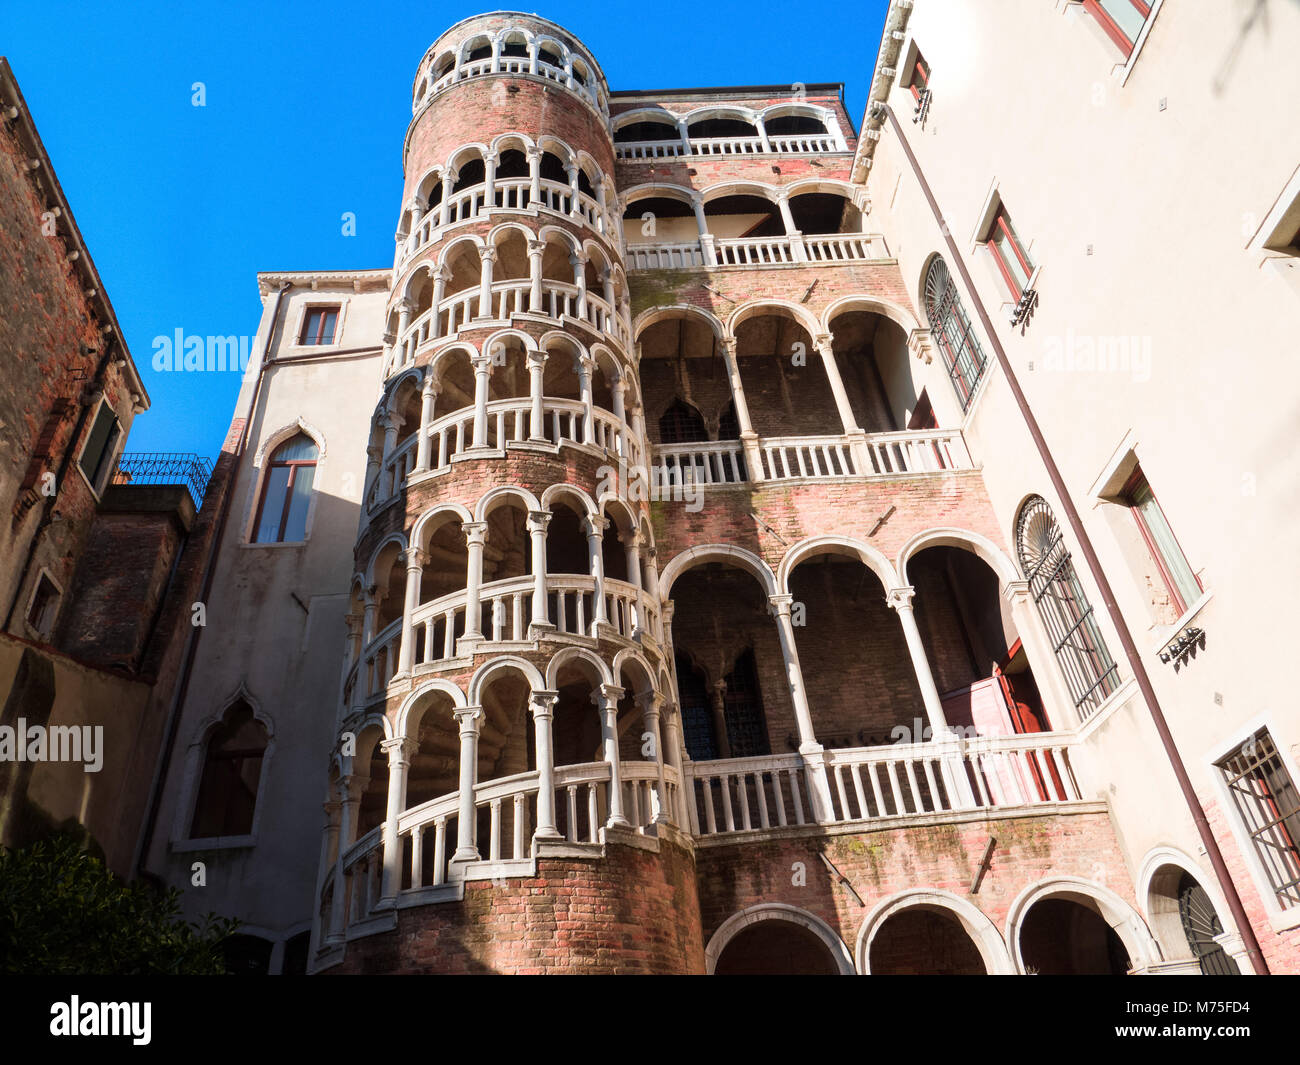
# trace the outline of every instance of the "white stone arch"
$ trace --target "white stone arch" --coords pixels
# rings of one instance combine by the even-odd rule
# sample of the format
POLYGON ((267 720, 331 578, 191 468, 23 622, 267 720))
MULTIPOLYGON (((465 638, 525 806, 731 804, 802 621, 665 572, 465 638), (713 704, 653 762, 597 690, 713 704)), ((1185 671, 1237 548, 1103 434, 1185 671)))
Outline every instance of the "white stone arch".
POLYGON ((303 417, 299 416, 291 422, 285 423, 265 437, 254 458, 254 467, 260 469, 266 462, 270 454, 284 442, 301 432, 306 434, 315 442, 318 452, 318 464, 326 457, 326 439, 322 431, 303 417))
POLYGON ((565 244, 570 255, 583 256, 581 241, 578 236, 563 227, 554 224, 543 226, 539 231, 536 238, 548 244, 554 242, 565 244))
POLYGON ((463 244, 469 244, 473 246, 476 254, 481 262, 483 252, 485 248, 485 243, 482 237, 476 234, 464 233, 453 238, 440 251, 437 262, 437 269, 450 269, 449 263, 452 253, 463 244))
POLYGON ((480 706, 483 690, 495 674, 512 670, 522 673, 529 685, 530 691, 547 690, 542 675, 535 665, 523 658, 515 655, 502 655, 493 658, 476 670, 469 684, 467 705, 480 706))
POLYGON ((946 890, 930 888, 901 891, 882 900, 870 911, 858 933, 855 954, 858 972, 870 976, 870 949, 876 935, 889 918, 911 909, 941 910, 954 917, 974 942, 989 975, 1013 975, 1016 970, 1006 944, 993 921, 970 901, 946 890))
POLYGON ((677 134, 679 116, 663 107, 659 106, 646 106, 633 109, 615 116, 611 123, 611 134, 627 126, 642 122, 653 122, 673 127, 675 137, 677 134))
POLYGON ((705 952, 706 973, 713 976, 719 959, 728 943, 740 933, 755 924, 769 920, 782 921, 802 927, 812 932, 826 945, 842 975, 853 975, 855 971, 852 957, 849 950, 837 933, 824 921, 808 911, 783 903, 764 903, 749 907, 734 914, 721 924, 710 939, 705 952))
POLYGON ((491 489, 480 498, 475 508, 474 521, 483 522, 504 500, 513 499, 521 501, 526 511, 538 511, 542 509, 540 502, 530 490, 516 485, 501 485, 491 489))
POLYGON ((557 136, 543 133, 538 138, 538 147, 545 153, 549 153, 557 157, 565 166, 576 165, 576 154, 573 149, 568 143, 557 136))
POLYGON ((384 386, 384 392, 376 413, 376 417, 387 415, 395 412, 395 404, 397 395, 404 382, 413 381, 418 388, 423 383, 425 371, 423 367, 413 367, 405 369, 389 379, 384 386))
POLYGON ((897 561, 897 571, 901 584, 910 585, 911 581, 907 571, 908 564, 915 555, 928 547, 947 546, 964 550, 975 555, 985 562, 997 576, 1000 588, 1020 579, 1018 571, 1012 559, 992 541, 978 533, 953 527, 941 527, 924 530, 911 537, 900 550, 897 561))
POLYGON ((702 202, 698 191, 688 187, 667 182, 653 181, 635 185, 620 193, 618 199, 620 213, 624 212, 634 203, 644 199, 661 198, 676 200, 693 206, 698 202, 702 202))
POLYGON ((598 501, 599 513, 610 520, 617 530, 624 532, 631 532, 637 530, 639 526, 637 511, 628 501, 620 497, 613 491, 602 493, 598 501), (621 520, 613 515, 614 510, 621 511, 621 520))
POLYGON ((463 354, 470 363, 480 354, 479 349, 472 343, 462 340, 456 340, 439 348, 431 359, 427 366, 427 371, 437 387, 441 392, 441 379, 449 364, 457 354, 463 354))
POLYGON ((633 322, 633 334, 634 342, 639 342, 641 335, 649 328, 659 322, 681 317, 694 318, 708 325, 717 340, 723 339, 728 334, 722 321, 713 314, 698 307, 681 304, 653 307, 640 313, 633 322))
POLYGON ((586 662, 596 671, 600 684, 614 684, 616 675, 612 672, 610 666, 593 651, 578 646, 568 646, 562 648, 553 655, 546 665, 545 684, 546 690, 556 690, 560 668, 576 660, 586 662))
POLYGON ((262 813, 266 805, 264 800, 269 771, 276 744, 275 722, 241 679, 232 692, 223 698, 208 702, 208 710, 195 726, 186 753, 172 836, 173 849, 213 849, 213 839, 227 838, 243 842, 257 839, 262 813), (243 703, 266 731, 266 746, 263 752, 251 827, 247 837, 205 837, 202 847, 190 846, 190 830, 195 816, 206 755, 212 737, 230 711, 238 703, 243 703))
POLYGON ((459 178, 459 172, 465 164, 476 160, 485 162, 490 149, 487 144, 480 142, 466 142, 453 149, 448 156, 445 164, 444 173, 449 171, 457 175, 457 181, 459 178))
POLYGON ((757 298, 741 304, 733 310, 726 323, 726 336, 736 337, 739 326, 749 319, 766 314, 773 314, 793 319, 806 330, 810 337, 816 337, 820 331, 820 325, 816 317, 804 307, 789 300, 773 298, 757 298))
POLYGON ((524 26, 516 23, 511 23, 498 30, 492 39, 494 45, 499 46, 507 43, 507 37, 511 35, 518 35, 523 37, 527 46, 531 49, 535 44, 536 34, 524 26))
POLYGON ((398 531, 394 531, 385 536, 371 551, 365 569, 365 585, 368 589, 376 583, 376 576, 374 572, 374 568, 381 553, 390 545, 395 544, 399 545, 399 554, 407 551, 408 543, 405 533, 398 531))
POLYGON ((571 49, 562 41, 553 35, 539 31, 534 38, 534 44, 538 54, 538 59, 540 63, 540 54, 543 47, 548 44, 553 46, 552 51, 558 53, 561 63, 561 70, 567 63, 571 49))
POLYGON ((783 594, 788 594, 790 577, 796 567, 802 562, 822 554, 835 554, 857 558, 880 579, 883 588, 887 591, 900 585, 898 574, 890 560, 874 546, 854 537, 833 534, 807 538, 797 543, 786 551, 778 566, 776 577, 778 590, 783 594))
POLYGON ((507 327, 498 330, 489 335, 482 343, 481 352, 489 357, 489 372, 495 371, 499 364, 493 361, 495 348, 497 344, 509 339, 515 339, 520 341, 526 354, 532 351, 538 350, 538 343, 536 339, 519 328, 507 327))
POLYGON ((771 184, 752 180, 735 179, 715 183, 700 191, 699 198, 706 207, 709 202, 728 196, 751 195, 771 202, 775 207, 778 203, 781 190, 771 184))
POLYGON ((581 515, 590 518, 598 515, 599 511, 596 503, 586 491, 579 486, 563 482, 550 485, 544 491, 541 497, 541 507, 550 513, 553 503, 558 499, 569 497, 579 505, 577 509, 581 515))
POLYGON ((800 102, 791 100, 777 103, 770 105, 758 112, 765 122, 768 118, 794 116, 815 118, 823 123, 828 133, 833 133, 832 121, 835 116, 833 110, 807 101, 800 102))
POLYGON ((435 187, 440 185, 445 167, 441 164, 435 164, 426 171, 414 188, 413 198, 417 200, 422 207, 427 205, 435 187))
POLYGON ((705 104, 692 109, 681 116, 688 128, 691 124, 708 119, 719 118, 729 118, 747 122, 755 126, 755 135, 757 135, 756 123, 759 113, 753 109, 739 105, 729 104, 705 104))
POLYGON ((471 512, 461 504, 453 502, 443 502, 422 512, 415 522, 410 535, 410 543, 423 549, 429 527, 436 523, 440 524, 439 519, 449 515, 463 524, 474 520, 471 512))
POLYGON ((767 596, 778 594, 778 587, 774 573, 766 562, 748 550, 727 544, 709 544, 693 546, 675 555, 661 571, 659 579, 661 597, 666 601, 670 596, 673 583, 687 570, 708 562, 723 562, 746 571, 758 580, 767 596))
MULTIPOLYGON (((611 668, 614 683, 618 683, 624 666, 631 664, 641 671, 649 684, 647 691, 666 695, 670 689, 666 689, 660 686, 660 680, 655 671, 650 667, 641 651, 637 648, 627 647, 617 652, 614 657, 611 668)), ((632 691, 633 695, 643 694, 643 691, 632 691)))
POLYGON ((1051 898, 1061 898, 1080 903, 1097 912, 1118 935, 1127 952, 1133 969, 1142 970, 1160 959, 1159 947, 1140 914, 1118 894, 1102 885, 1075 876, 1061 876, 1027 886, 1017 897, 1009 909, 1006 920, 1005 937, 1017 973, 1024 974, 1025 968, 1019 938, 1025 917, 1035 903, 1051 898))
POLYGON ((879 297, 862 294, 853 294, 837 299, 826 307, 821 318, 821 331, 825 333, 833 333, 832 324, 836 318, 843 314, 858 311, 875 314, 888 318, 900 327, 907 334, 914 330, 923 328, 914 314, 901 305, 879 297))
POLYGON ((490 49, 494 38, 490 33, 481 30, 468 34, 458 45, 456 51, 458 69, 462 68, 468 61, 468 57, 474 46, 485 42, 490 49))
POLYGON ((825 177, 814 176, 801 179, 781 187, 780 194, 788 199, 812 193, 824 193, 842 196, 862 213, 864 225, 867 216, 866 207, 870 199, 865 186, 852 184, 846 181, 825 177))
POLYGON ((526 242, 536 239, 535 233, 522 223, 517 221, 503 221, 493 226, 491 230, 486 234, 485 247, 497 248, 500 242, 509 231, 517 231, 522 234, 526 242))
POLYGON ((432 678, 424 681, 404 698, 397 712, 395 726, 393 730, 396 736, 406 738, 414 738, 409 735, 409 724, 411 712, 418 701, 429 693, 440 692, 451 698, 454 707, 459 708, 467 705, 465 694, 458 685, 444 678, 432 678))
POLYGON ((1190 951, 1186 951, 1186 939, 1176 905, 1170 910, 1156 904, 1157 878, 1162 870, 1170 867, 1190 875, 1207 894, 1226 933, 1237 933, 1236 925, 1213 872, 1202 867, 1189 855, 1176 847, 1161 844, 1149 851, 1142 860, 1135 883, 1138 901, 1145 919, 1166 959, 1172 958, 1167 947, 1178 946, 1190 958, 1190 951))
POLYGON ((490 143, 490 151, 499 157, 506 150, 520 150, 527 154, 528 149, 537 146, 535 140, 526 133, 519 131, 507 131, 496 136, 490 143))

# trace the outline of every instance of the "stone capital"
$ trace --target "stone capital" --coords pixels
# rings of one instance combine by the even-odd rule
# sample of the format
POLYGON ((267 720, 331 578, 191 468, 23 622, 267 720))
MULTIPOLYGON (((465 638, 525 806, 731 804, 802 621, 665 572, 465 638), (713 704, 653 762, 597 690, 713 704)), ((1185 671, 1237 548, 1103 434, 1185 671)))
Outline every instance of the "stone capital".
POLYGON ((600 684, 592 693, 591 698, 594 705, 603 712, 616 713, 618 701, 622 698, 626 690, 616 684, 600 684))
POLYGON ((467 542, 470 546, 481 545, 485 543, 488 527, 488 523, 484 521, 475 521, 473 522, 462 522, 461 529, 466 537, 467 542))
POLYGON ((403 553, 403 557, 408 571, 421 569, 427 564, 429 557, 427 553, 418 548, 410 547, 403 553))
POLYGON ((482 706, 467 706, 454 709, 453 715, 458 723, 461 737, 469 735, 478 735, 484 716, 484 712, 482 706))
POLYGON ((535 719, 547 719, 553 717, 555 705, 559 697, 559 692, 554 690, 532 690, 529 696, 529 703, 530 709, 535 719))
POLYGON ((381 741, 380 746, 388 754, 389 766, 390 770, 402 766, 409 766, 411 757, 419 745, 412 739, 405 737, 396 737, 381 741))
POLYGON ((526 524, 529 533, 535 535, 545 535, 548 526, 554 515, 548 511, 530 511, 527 517, 526 524))
POLYGON ((588 515, 583 522, 583 530, 586 535, 600 537, 608 527, 610 523, 609 519, 603 515, 588 515))
POLYGON ((929 330, 917 328, 910 331, 907 338, 907 346, 910 353, 927 364, 931 363, 933 355, 933 346, 931 334, 929 330))
POLYGON ((896 588, 888 589, 886 598, 888 605, 896 610, 909 610, 913 608, 912 603, 915 593, 915 589, 909 585, 896 588))
POLYGON ((546 246, 546 242, 539 240, 529 240, 527 245, 529 256, 540 256, 544 253, 546 246))

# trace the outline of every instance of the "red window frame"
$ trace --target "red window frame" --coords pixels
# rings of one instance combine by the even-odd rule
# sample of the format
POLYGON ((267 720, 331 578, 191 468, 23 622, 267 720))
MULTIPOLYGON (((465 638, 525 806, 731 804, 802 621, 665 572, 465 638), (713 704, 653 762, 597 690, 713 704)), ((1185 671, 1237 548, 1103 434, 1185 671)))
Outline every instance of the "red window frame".
POLYGON ((928 82, 930 70, 922 55, 918 51, 909 74, 908 87, 915 99, 919 100, 922 90, 928 88, 928 82))
MULTIPOLYGON (((1098 22, 1106 33, 1121 50, 1126 58, 1130 56, 1137 40, 1130 40, 1108 12, 1103 8, 1098 0, 1083 0, 1083 6, 1098 22)), ((1151 5, 1143 0, 1119 0, 1119 2, 1129 2, 1145 21, 1150 15, 1151 5)))
MULTIPOLYGON (((1179 615, 1184 614, 1191 604, 1185 602, 1169 569, 1163 553, 1158 547, 1152 532, 1135 501, 1136 492, 1140 486, 1144 486, 1154 505, 1163 517, 1163 510, 1140 466, 1129 476, 1121 492, 1121 497, 1129 508, 1149 553, 1156 566, 1179 615)), ((1177 549, 1181 554, 1198 588, 1203 591, 1200 579, 1190 565, 1171 525, 1165 516, 1165 523, 1177 549)))
POLYGON ((285 488, 285 497, 281 515, 274 540, 254 540, 259 543, 283 543, 294 494, 295 481, 300 467, 316 467, 318 459, 309 460, 280 460, 269 462, 263 480, 261 494, 253 527, 254 537, 261 526, 262 516, 272 479, 271 472, 277 468, 289 468, 289 476, 285 488))
POLYGON ((986 245, 992 254, 1000 272, 1013 297, 1019 300, 1024 290, 1016 279, 1004 257, 1002 249, 994 238, 999 231, 1005 236, 1007 245, 1012 249, 1027 279, 1033 276, 1034 266, 1024 249, 1010 222, 1004 206, 999 205, 985 240, 986 245))
POLYGON ((333 343, 337 334, 338 320, 341 309, 338 305, 308 307, 304 316, 302 331, 299 343, 303 345, 319 346, 333 343), (329 314, 333 314, 333 327, 325 340, 324 326, 329 314), (316 326, 314 336, 311 331, 313 316, 316 320, 316 326))

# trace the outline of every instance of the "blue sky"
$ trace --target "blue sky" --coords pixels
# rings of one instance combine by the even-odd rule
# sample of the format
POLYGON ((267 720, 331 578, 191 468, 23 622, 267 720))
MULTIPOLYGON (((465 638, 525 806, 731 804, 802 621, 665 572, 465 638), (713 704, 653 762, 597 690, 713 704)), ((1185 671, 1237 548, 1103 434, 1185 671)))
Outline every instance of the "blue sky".
MULTIPOLYGON (((149 390, 153 408, 134 423, 128 450, 193 451, 214 457, 227 430, 238 388, 237 374, 154 373, 152 338, 182 329, 188 335, 252 335, 261 312, 254 276, 258 270, 390 267, 402 187, 401 156, 415 66, 431 42, 453 22, 491 8, 474 4, 346 3, 65 3, 12 0, 0 8, 0 53, 8 57, 149 390), (356 236, 343 236, 341 215, 356 214, 356 236), (191 105, 193 83, 205 85, 206 107, 191 105)), ((614 90, 691 86, 842 81, 853 124, 859 125, 887 2, 711 3, 663 0, 653 5, 554 3, 537 12, 573 31, 593 51, 614 90)))

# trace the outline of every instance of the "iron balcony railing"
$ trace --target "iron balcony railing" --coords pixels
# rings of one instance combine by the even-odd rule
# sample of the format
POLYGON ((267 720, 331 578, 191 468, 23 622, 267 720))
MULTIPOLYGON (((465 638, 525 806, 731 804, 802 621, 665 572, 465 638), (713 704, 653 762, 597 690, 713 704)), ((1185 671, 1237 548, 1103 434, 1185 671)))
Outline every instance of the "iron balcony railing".
POLYGON ((202 504, 212 472, 212 463, 205 457, 190 453, 137 452, 121 454, 112 483, 138 485, 184 485, 188 490, 197 509, 202 504))

